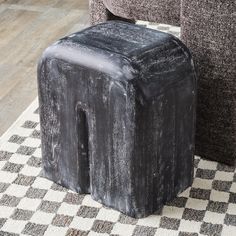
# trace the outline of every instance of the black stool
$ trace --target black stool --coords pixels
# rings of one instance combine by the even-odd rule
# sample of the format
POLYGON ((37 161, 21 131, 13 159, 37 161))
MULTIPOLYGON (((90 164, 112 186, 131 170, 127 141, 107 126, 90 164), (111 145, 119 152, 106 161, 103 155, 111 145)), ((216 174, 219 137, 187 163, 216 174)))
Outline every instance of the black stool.
POLYGON ((196 85, 194 68, 189 50, 178 39, 171 35, 132 24, 116 21, 112 21, 100 24, 71 35, 60 40, 45 50, 38 67, 38 77, 42 146, 43 168, 44 176, 60 184, 80 193, 90 193, 94 199, 133 217, 143 217, 161 208, 163 204, 191 185, 193 176, 194 135, 195 125, 195 93, 196 85))

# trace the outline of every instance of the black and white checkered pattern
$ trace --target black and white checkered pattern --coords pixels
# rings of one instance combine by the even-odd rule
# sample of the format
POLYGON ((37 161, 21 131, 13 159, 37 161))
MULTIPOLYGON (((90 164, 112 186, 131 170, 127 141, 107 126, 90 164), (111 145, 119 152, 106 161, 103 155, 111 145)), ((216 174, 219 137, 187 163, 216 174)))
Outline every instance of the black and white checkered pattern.
POLYGON ((40 176, 41 168, 41 160, 38 113, 31 111, 38 105, 35 101, 31 108, 10 131, 3 136, 0 149, 0 235, 89 235, 123 235, 127 236, 136 235, 144 236, 161 235, 234 235, 236 231, 236 175, 235 168, 195 157, 195 178, 192 187, 183 192, 171 202, 165 205, 161 214, 157 214, 138 220, 128 217, 114 210, 104 207, 100 203, 93 201, 89 195, 80 195, 64 188, 40 176))
POLYGON ((195 157, 195 177, 192 187, 182 193, 172 201, 165 205, 161 214, 155 214, 143 219, 134 219, 126 216, 114 210, 110 209, 91 199, 90 195, 80 195, 56 184, 40 176, 41 168, 41 158, 38 107, 36 100, 1 138, 0 143, 0 235, 8 236, 12 235, 53 236, 67 235, 74 236, 96 235, 153 236, 180 236, 215 235, 232 236, 236 235, 236 168, 195 157))
POLYGON ((164 24, 160 24, 144 21, 140 21, 140 20, 136 22, 138 24, 146 27, 149 28, 161 31, 167 33, 169 33, 177 37, 180 37, 180 27, 164 24))

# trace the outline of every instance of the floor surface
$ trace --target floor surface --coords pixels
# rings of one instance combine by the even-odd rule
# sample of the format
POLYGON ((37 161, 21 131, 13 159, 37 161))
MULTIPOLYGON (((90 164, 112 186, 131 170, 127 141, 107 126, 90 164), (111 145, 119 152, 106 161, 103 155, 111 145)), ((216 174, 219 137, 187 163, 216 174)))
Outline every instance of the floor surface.
POLYGON ((194 166, 194 180, 192 186, 187 189, 163 207, 161 214, 156 213, 146 218, 136 219, 129 217, 119 212, 106 207, 93 200, 90 195, 78 194, 42 177, 40 138, 40 130, 37 99, 36 99, 0 139, 0 235, 5 236, 107 236, 228 236, 234 236, 236 231, 236 168, 195 157, 194 166))
POLYGON ((34 99, 37 95, 37 87, 36 74, 37 62, 44 49, 53 42, 67 34, 74 32, 88 25, 88 0, 0 0, 0 137, 7 129, 34 99))

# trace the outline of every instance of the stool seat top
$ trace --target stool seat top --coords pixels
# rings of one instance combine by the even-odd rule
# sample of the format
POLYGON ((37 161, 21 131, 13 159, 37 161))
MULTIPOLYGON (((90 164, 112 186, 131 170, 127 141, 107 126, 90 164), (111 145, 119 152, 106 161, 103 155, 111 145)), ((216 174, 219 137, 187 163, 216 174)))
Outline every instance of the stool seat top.
POLYGON ((74 43, 78 44, 87 45, 88 47, 92 47, 97 48, 111 52, 118 53, 128 57, 130 57, 143 51, 142 49, 146 50, 149 48, 157 47, 164 44, 172 38, 174 38, 172 35, 159 31, 146 28, 142 26, 120 21, 107 21, 107 22, 93 26, 81 31, 64 38, 63 40, 68 40, 74 43))
POLYGON ((192 61, 190 53, 186 46, 177 38, 170 34, 151 29, 148 29, 142 26, 120 21, 107 21, 107 22, 92 26, 81 31, 65 37, 61 39, 46 49, 42 58, 55 58, 86 68, 106 74, 111 80, 128 81, 139 81, 140 86, 145 87, 148 94, 155 94, 174 83, 185 78, 194 73, 192 61))

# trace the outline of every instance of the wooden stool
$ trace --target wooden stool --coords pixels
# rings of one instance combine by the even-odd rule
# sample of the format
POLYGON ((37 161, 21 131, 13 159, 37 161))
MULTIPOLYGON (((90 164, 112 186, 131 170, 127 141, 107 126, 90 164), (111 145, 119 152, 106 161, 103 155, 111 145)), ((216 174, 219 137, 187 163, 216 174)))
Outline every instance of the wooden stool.
POLYGON ((93 199, 133 217, 144 217, 161 208, 165 202, 170 200, 191 185, 193 177, 193 166, 195 119, 195 91, 196 87, 195 74, 190 53, 180 40, 168 34, 123 22, 112 21, 94 26, 64 38, 55 43, 45 50, 38 67, 38 75, 43 165, 44 176, 60 184, 80 193, 91 193, 93 199))

